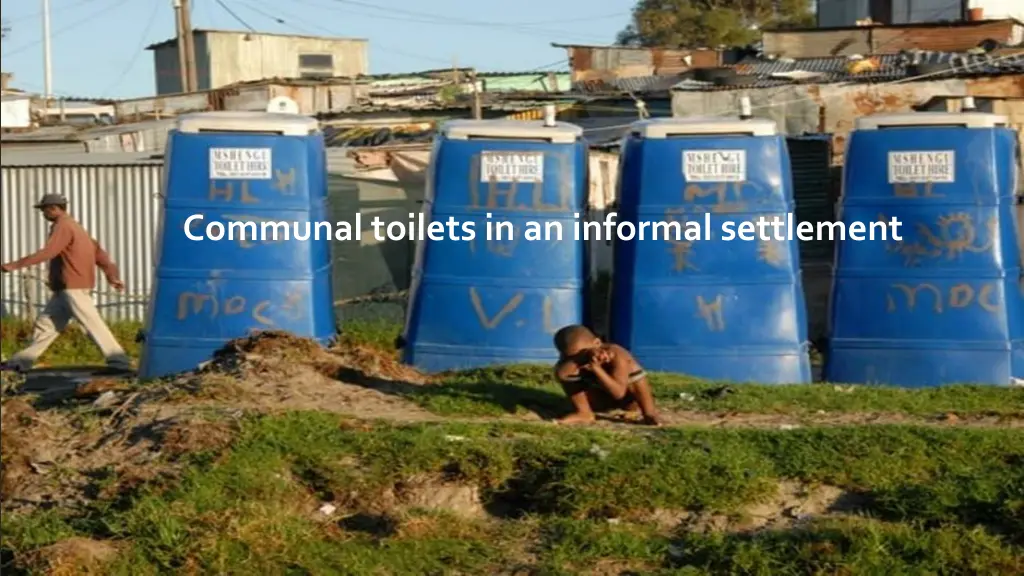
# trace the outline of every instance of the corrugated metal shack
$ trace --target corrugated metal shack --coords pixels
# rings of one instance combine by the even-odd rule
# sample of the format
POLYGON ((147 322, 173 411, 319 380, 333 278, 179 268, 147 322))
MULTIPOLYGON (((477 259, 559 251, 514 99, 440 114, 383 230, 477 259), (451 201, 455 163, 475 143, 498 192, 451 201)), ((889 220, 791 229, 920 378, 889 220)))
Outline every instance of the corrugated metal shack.
MULTIPOLYGON (((192 33, 196 56, 198 88, 206 90, 271 77, 307 78, 354 77, 368 73, 368 41, 364 39, 206 29, 194 29, 192 33)), ((155 84, 157 94, 174 94, 182 91, 180 74, 181 66, 176 37, 146 47, 154 55, 155 84)))
POLYGON ((615 87, 619 79, 657 76, 668 77, 677 75, 693 68, 702 68, 719 66, 723 61, 723 51, 704 49, 695 50, 660 47, 607 46, 600 46, 554 43, 553 47, 566 49, 572 73, 573 88, 592 90, 599 86, 615 87))
POLYGON ((37 153, 69 154, 84 153, 161 152, 164 148, 168 132, 174 125, 174 119, 167 119, 106 126, 45 126, 27 132, 5 133, 0 136, 0 148, 5 151, 4 164, 8 163, 6 152, 21 151, 31 151, 37 153))

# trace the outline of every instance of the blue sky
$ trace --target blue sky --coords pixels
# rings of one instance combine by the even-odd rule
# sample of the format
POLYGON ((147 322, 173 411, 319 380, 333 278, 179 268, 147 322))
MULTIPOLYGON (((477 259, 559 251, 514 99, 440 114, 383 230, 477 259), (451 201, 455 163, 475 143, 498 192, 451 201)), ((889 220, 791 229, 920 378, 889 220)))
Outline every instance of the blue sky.
MULTIPOLYGON (((193 27, 247 30, 239 19, 258 31, 369 38, 371 73, 404 72, 451 66, 455 57, 460 66, 471 66, 483 71, 506 71, 567 69, 565 50, 551 47, 550 43, 608 44, 627 23, 634 0, 278 0, 193 0, 193 27)), ((51 0, 51 27, 54 94, 69 96, 104 97, 144 96, 154 92, 152 53, 143 49, 147 45, 170 38, 174 32, 172 0, 51 0)), ((3 18, 13 30, 2 46, 2 69, 15 75, 13 87, 40 92, 43 84, 41 0, 0 0, 3 18)))

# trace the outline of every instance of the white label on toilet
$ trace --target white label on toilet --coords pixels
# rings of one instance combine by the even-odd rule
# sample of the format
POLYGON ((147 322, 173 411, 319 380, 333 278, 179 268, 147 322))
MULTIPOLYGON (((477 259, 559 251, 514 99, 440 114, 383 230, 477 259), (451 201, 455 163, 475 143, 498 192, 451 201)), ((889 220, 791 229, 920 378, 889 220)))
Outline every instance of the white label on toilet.
POLYGON ((480 179, 482 183, 492 182, 507 183, 511 182, 530 183, 536 183, 543 182, 544 174, 544 154, 540 152, 522 152, 504 151, 502 152, 482 152, 480 156, 480 179))
POLYGON ((724 182, 746 182, 746 150, 684 150, 682 159, 684 176, 687 182, 719 183, 724 182))
POLYGON ((209 169, 210 179, 261 180, 271 180, 272 148, 210 148, 209 153, 209 169))
POLYGON ((955 152, 951 150, 944 151, 889 151, 888 156, 888 183, 893 184, 924 183, 955 183, 955 152))

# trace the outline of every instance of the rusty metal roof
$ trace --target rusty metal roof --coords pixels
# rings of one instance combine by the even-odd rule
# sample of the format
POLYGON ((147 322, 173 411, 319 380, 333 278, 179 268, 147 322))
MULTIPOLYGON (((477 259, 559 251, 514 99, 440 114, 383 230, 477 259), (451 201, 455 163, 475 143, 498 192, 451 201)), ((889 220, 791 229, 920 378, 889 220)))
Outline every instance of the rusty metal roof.
POLYGON ((586 94, 619 93, 637 93, 642 94, 667 93, 685 77, 681 73, 671 75, 654 75, 606 79, 583 80, 574 82, 572 86, 574 91, 586 94))
MULTIPOLYGON (((303 38, 325 40, 338 41, 369 42, 367 38, 345 37, 336 37, 336 36, 281 33, 259 32, 240 30, 214 29, 203 28, 195 28, 192 35, 209 34, 223 34, 253 36, 269 36, 295 38, 303 38)), ((177 45, 177 37, 147 45, 144 50, 153 50, 167 46, 177 45)))
POLYGON ((896 54, 886 54, 871 56, 879 63, 876 69, 866 72, 852 73, 847 70, 852 60, 844 56, 827 58, 781 59, 748 58, 738 63, 735 67, 739 77, 748 81, 731 85, 718 85, 686 78, 671 88, 677 91, 711 91, 777 87, 792 84, 801 80, 785 78, 779 75, 797 72, 813 73, 805 81, 820 84, 845 82, 868 83, 907 80, 919 77, 935 80, 941 79, 1024 74, 1024 53, 1005 55, 915 51, 896 54), (918 66, 925 67, 925 71, 918 70, 918 66))

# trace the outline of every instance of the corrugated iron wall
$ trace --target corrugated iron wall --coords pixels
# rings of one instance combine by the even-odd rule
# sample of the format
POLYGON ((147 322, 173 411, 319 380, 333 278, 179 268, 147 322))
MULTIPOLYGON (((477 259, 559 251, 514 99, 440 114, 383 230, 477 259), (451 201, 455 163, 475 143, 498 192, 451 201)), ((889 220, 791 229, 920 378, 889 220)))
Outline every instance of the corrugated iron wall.
MULTIPOLYGON (((837 194, 833 188, 831 158, 831 135, 809 135, 807 136, 786 138, 790 156, 796 208, 794 217, 799 221, 805 221, 814 223, 832 221, 834 217, 834 204, 837 194)), ((831 262, 834 243, 827 240, 801 242, 800 249, 801 261, 807 263, 831 262)))
MULTIPOLYGON (((3 221, 0 227, 0 255, 6 263, 35 252, 43 246, 48 236, 49 225, 33 207, 41 195, 48 193, 62 194, 69 200, 69 211, 106 249, 120 268, 127 290, 125 295, 115 294, 102 278, 98 280, 96 300, 102 315, 111 320, 143 319, 152 282, 153 252, 160 207, 161 162, 130 165, 54 166, 2 166, 3 221)), ((38 266, 15 274, 4 274, 0 286, 0 301, 4 315, 27 316, 31 307, 42 308, 50 294, 42 279, 46 273, 45 266, 38 266)))
MULTIPOLYGON (((810 134, 803 136, 787 137, 787 144, 790 156, 795 202, 795 216, 797 220, 815 223, 833 221, 835 217, 835 202, 838 197, 840 180, 834 177, 837 169, 832 166, 832 134, 810 134)), ((800 253, 802 280, 807 309, 808 335, 812 341, 819 341, 827 335, 828 315, 828 305, 832 283, 834 242, 826 240, 800 241, 800 253)))

